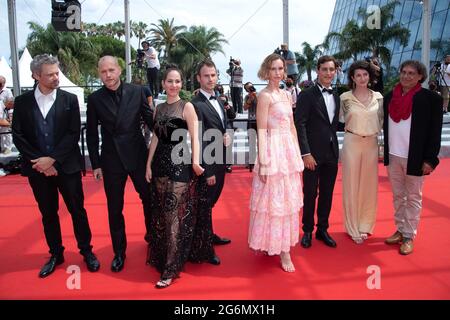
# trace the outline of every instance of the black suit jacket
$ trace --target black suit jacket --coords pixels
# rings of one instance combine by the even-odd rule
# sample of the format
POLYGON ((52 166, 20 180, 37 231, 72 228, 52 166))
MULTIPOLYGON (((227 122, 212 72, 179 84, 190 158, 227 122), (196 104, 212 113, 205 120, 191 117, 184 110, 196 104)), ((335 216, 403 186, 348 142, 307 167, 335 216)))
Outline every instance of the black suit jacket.
POLYGON ((339 147, 336 133, 338 129, 338 123, 340 104, 340 98, 335 94, 333 95, 336 107, 333 121, 330 123, 329 117, 323 96, 318 86, 316 85, 300 93, 297 101, 295 113, 295 121, 301 153, 303 155, 310 154, 319 162, 326 159, 326 156, 329 151, 329 146, 331 141, 336 160, 339 156, 339 147))
POLYGON ((217 164, 226 164, 226 149, 222 141, 221 143, 223 147, 223 158, 216 160, 220 163, 206 163, 204 157, 210 153, 208 146, 214 143, 215 139, 213 138, 209 141, 205 140, 204 137, 205 132, 210 129, 216 129, 220 131, 222 135, 226 132, 226 129, 232 129, 232 125, 229 122, 227 113, 230 113, 234 111, 230 111, 226 112, 221 101, 217 100, 221 106, 223 111, 224 121, 222 121, 216 110, 206 97, 200 92, 191 101, 196 111, 201 130, 199 133, 202 147, 202 158, 201 156, 202 165, 205 169, 205 177, 207 178, 216 174, 217 164), (204 151, 208 148, 208 151, 204 151))
POLYGON ((34 90, 29 91, 21 95, 15 99, 13 119, 12 125, 13 139, 15 145, 23 157, 22 169, 22 173, 27 176, 33 172, 31 160, 43 157, 48 156, 56 160, 54 165, 57 170, 66 174, 72 174, 80 171, 82 158, 78 142, 80 138, 80 128, 81 126, 79 104, 76 95, 57 89, 56 99, 52 107, 55 108, 55 124, 54 139, 55 145, 54 149, 51 153, 46 154, 40 150, 38 142, 37 130, 36 126, 38 121, 32 108, 39 108, 34 95, 34 90))
MULTIPOLYGON (((442 122, 443 118, 442 107, 442 96, 423 88, 413 96, 413 100, 410 136, 410 141, 408 153, 407 170, 407 175, 419 176, 423 176, 422 166, 425 161, 434 168, 439 164, 438 156, 441 144, 442 122)), ((392 91, 385 96, 383 105, 384 109, 384 122, 383 126, 384 134, 384 164, 389 166, 389 104, 392 98, 392 91)))
POLYGON ((101 168, 112 172, 125 170, 129 172, 135 170, 140 160, 146 159, 147 149, 141 129, 141 119, 145 122, 152 131, 153 125, 153 112, 149 106, 142 87, 129 84, 123 83, 122 92, 122 96, 119 108, 116 115, 114 111, 112 95, 103 87, 92 94, 88 97, 87 112, 87 144, 90 158, 93 169, 101 168), (99 137, 98 126, 101 126, 102 143, 101 148, 101 156, 99 152, 99 137))

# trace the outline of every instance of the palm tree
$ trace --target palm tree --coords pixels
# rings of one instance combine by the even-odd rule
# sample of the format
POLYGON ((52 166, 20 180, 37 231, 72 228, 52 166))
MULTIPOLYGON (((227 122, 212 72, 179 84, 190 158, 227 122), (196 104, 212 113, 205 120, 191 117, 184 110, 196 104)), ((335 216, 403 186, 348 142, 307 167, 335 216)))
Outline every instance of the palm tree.
POLYGON ((148 27, 148 25, 140 21, 138 22, 131 21, 131 28, 132 34, 138 38, 138 43, 136 48, 139 48, 140 46, 141 40, 146 38, 147 33, 149 32, 148 27))
MULTIPOLYGON (((383 62, 387 65, 390 63, 391 57, 391 53, 387 46, 387 44, 394 40, 398 41, 402 46, 406 46, 408 43, 410 35, 410 31, 406 28, 402 27, 399 22, 394 24, 392 22, 394 18, 394 11, 396 6, 401 3, 397 0, 391 2, 380 8, 380 20, 381 24, 380 29, 370 28, 364 23, 361 30, 367 43, 367 51, 370 51, 374 57, 380 57, 383 62)), ((368 13, 361 8, 360 9, 358 15, 366 22, 369 17, 368 13)))
POLYGON ((174 25, 174 18, 170 19, 159 19, 157 24, 152 23, 153 28, 149 30, 152 34, 147 40, 151 42, 154 47, 159 51, 163 51, 164 53, 162 57, 165 61, 171 62, 172 49, 175 48, 179 40, 181 33, 185 31, 186 29, 185 25, 177 26, 174 25))
POLYGON ((303 49, 301 54, 296 52, 295 54, 297 63, 302 71, 300 74, 300 77, 306 70, 307 76, 309 81, 312 81, 312 72, 316 67, 318 58, 322 55, 322 44, 316 45, 313 49, 308 42, 303 42, 302 45, 303 49))
POLYGON ((368 45, 365 36, 362 32, 362 28, 353 20, 349 20, 346 24, 341 32, 332 32, 328 34, 325 38, 323 45, 324 49, 329 49, 330 43, 334 39, 337 43, 338 52, 334 54, 335 58, 346 60, 351 58, 356 61, 358 54, 367 51, 368 45))
POLYGON ((95 46, 91 42, 83 33, 65 32, 56 32, 51 23, 45 28, 34 22, 28 22, 29 26, 32 31, 28 36, 26 45, 32 56, 39 54, 48 53, 58 57, 60 61, 60 68, 62 72, 66 74, 73 82, 78 83, 82 82, 86 78, 85 74, 95 73, 97 57, 95 46))
POLYGON ((214 54, 219 52, 225 54, 221 45, 228 43, 221 32, 214 28, 208 28, 204 26, 191 26, 189 29, 181 34, 178 44, 172 51, 171 61, 177 63, 185 75, 190 82, 191 89, 194 83, 196 64, 200 61, 206 58, 210 58, 214 54))
MULTIPOLYGON (((391 2, 380 8, 380 16, 381 28, 369 28, 365 23, 360 26, 353 20, 348 21, 341 33, 335 32, 330 33, 325 37, 324 46, 328 50, 331 40, 335 39, 337 41, 338 51, 335 55, 336 58, 345 60, 351 58, 356 61, 359 54, 371 52, 373 56, 380 57, 383 63, 389 66, 391 58, 391 53, 387 46, 391 41, 396 40, 403 46, 407 45, 409 39, 410 33, 408 29, 401 27, 400 23, 392 23, 394 16, 393 12, 395 8, 400 2, 397 0, 391 2)), ((363 8, 360 8, 358 14, 362 19, 362 21, 368 21, 369 15, 363 8)))

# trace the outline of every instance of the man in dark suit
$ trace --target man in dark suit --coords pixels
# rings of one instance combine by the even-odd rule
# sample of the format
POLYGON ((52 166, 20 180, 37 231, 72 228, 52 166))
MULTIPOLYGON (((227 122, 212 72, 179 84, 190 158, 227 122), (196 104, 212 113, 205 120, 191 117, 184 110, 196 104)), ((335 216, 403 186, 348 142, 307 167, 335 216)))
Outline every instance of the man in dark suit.
POLYGON ((150 228, 150 198, 149 185, 145 179, 147 153, 147 149, 141 129, 141 118, 151 130, 153 126, 153 113, 149 106, 142 87, 120 82, 121 69, 116 57, 106 56, 100 59, 98 63, 98 71, 104 86, 88 97, 87 114, 87 143, 94 176, 98 180, 103 179, 107 200, 110 231, 115 256, 112 262, 111 269, 114 273, 122 270, 126 256, 126 249, 127 245, 123 212, 125 186, 129 175, 137 192, 138 192, 143 205, 146 230, 145 238, 147 242, 150 228), (101 128, 102 143, 100 156, 99 149, 99 135, 98 128, 99 124, 101 128))
POLYGON ((317 195, 319 190, 319 196, 317 208, 318 221, 316 235, 316 239, 323 241, 327 246, 336 247, 336 243, 327 232, 329 225, 328 220, 332 204, 332 198, 338 167, 339 150, 336 132, 338 127, 338 121, 340 104, 339 97, 332 91, 331 84, 336 72, 336 60, 330 56, 323 56, 318 60, 317 69, 318 78, 316 85, 302 92, 299 96, 295 112, 295 122, 305 169, 303 173, 304 190, 304 204, 302 221, 304 234, 301 241, 302 247, 309 248, 312 244, 312 234, 314 227, 314 215, 317 195))
MULTIPOLYGON (((217 70, 215 64, 210 60, 204 60, 199 65, 197 69, 197 79, 200 84, 200 89, 196 97, 193 98, 192 102, 196 110, 201 129, 202 145, 202 165, 205 169, 204 174, 199 179, 206 179, 207 189, 207 198, 208 202, 206 210, 201 210, 201 214, 205 214, 211 216, 213 207, 219 198, 223 188, 226 169, 226 155, 227 151, 226 146, 231 145, 231 135, 225 131, 228 127, 232 132, 231 126, 228 122, 227 114, 221 101, 216 98, 214 91, 217 81, 217 70)), ((216 245, 230 244, 231 240, 220 237, 212 232, 212 220, 209 224, 211 238, 206 241, 211 241, 216 245)), ((214 253, 211 257, 207 257, 208 262, 215 264, 221 264, 219 259, 214 253)))
POLYGON ((56 266, 64 262, 62 239, 58 211, 58 190, 62 196, 72 219, 74 231, 80 252, 83 256, 89 271, 94 272, 98 270, 100 266, 99 262, 92 252, 91 235, 87 214, 84 205, 84 197, 81 176, 81 155, 78 143, 80 136, 80 113, 77 96, 59 89, 59 63, 56 57, 43 54, 35 57, 31 63, 31 67, 34 77, 40 82, 36 88, 16 98, 12 127, 14 144, 23 156, 22 171, 28 179, 41 213, 45 236, 51 256, 50 260, 44 265, 39 274, 42 279, 54 272, 56 266))

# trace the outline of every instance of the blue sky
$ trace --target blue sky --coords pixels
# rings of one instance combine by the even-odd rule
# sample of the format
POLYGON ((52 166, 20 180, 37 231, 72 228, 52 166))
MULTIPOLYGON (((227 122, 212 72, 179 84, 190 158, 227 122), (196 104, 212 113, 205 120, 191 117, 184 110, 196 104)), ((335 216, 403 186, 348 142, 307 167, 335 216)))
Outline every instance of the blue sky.
MULTIPOLYGON (((252 1, 230 0, 169 0, 131 0, 131 20, 142 21, 148 24, 157 23, 158 19, 173 18, 176 24, 189 26, 194 25, 204 25, 217 28, 230 43, 224 46, 225 55, 219 53, 213 57, 220 71, 222 84, 228 82, 225 72, 230 56, 241 59, 244 70, 244 81, 260 82, 255 75, 264 57, 281 44, 283 39, 282 12, 282 0, 256 0, 252 1)), ((328 30, 336 0, 289 0, 290 20, 290 49, 294 51, 301 51, 301 44, 305 41, 315 45, 322 42, 328 30)), ((51 0, 16 0, 17 6, 18 42, 21 49, 24 47, 29 30, 27 25, 27 21, 34 21, 42 25, 49 24, 51 17, 51 0)), ((102 24, 119 20, 124 21, 123 0, 81 0, 82 6, 82 21, 102 24)), ((7 0, 0 0, 0 55, 9 60, 10 56, 10 51, 7 10, 7 0)), ((138 40, 132 37, 131 42, 135 48, 138 40)))

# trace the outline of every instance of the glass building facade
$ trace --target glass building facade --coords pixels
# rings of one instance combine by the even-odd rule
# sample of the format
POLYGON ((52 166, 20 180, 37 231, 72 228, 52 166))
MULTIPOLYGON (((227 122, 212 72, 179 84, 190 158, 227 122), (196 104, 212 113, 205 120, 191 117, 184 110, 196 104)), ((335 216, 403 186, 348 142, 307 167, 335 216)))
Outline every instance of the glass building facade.
MULTIPOLYGON (((399 66, 401 62, 410 59, 421 60, 422 26, 422 6, 421 1, 415 0, 400 0, 394 11, 393 23, 399 22, 401 26, 409 29, 411 33, 408 44, 405 46, 400 45, 398 41, 392 41, 386 45, 391 50, 391 58, 389 74, 396 74, 399 66)), ((450 0, 431 0, 431 41, 430 66, 434 65, 434 63, 443 59, 446 54, 450 54, 450 0)), ((388 3, 391 0, 336 0, 334 11, 329 30, 329 32, 341 32, 346 23, 351 20, 357 21, 360 24, 364 23, 358 15, 359 8, 366 10, 368 6, 375 5, 381 7, 388 3)), ((336 40, 330 41, 330 46, 326 53, 331 54, 338 52, 336 40)), ((343 66, 344 71, 347 68, 350 62, 346 61, 343 66)), ((362 54, 360 58, 371 53, 366 54, 362 54)))

